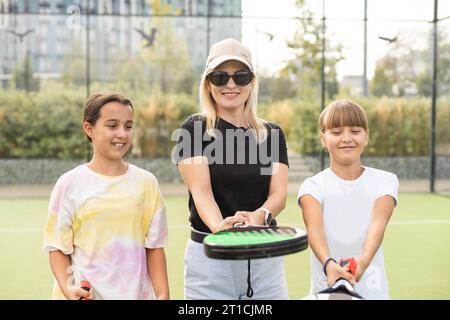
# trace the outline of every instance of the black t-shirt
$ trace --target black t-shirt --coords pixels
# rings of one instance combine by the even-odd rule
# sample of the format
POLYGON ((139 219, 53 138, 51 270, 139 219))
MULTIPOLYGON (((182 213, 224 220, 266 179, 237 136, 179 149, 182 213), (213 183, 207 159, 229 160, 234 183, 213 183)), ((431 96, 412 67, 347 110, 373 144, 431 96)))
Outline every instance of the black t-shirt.
MULTIPOLYGON (((219 207, 223 217, 233 216, 236 211, 253 211, 261 207, 268 197, 271 175, 271 169, 272 163, 277 162, 288 165, 287 149, 284 135, 280 127, 272 123, 267 123, 268 135, 266 139, 258 145, 251 130, 237 127, 230 123, 220 118, 217 124, 214 138, 206 132, 206 120, 200 114, 189 117, 182 125, 179 134, 177 144, 172 156, 176 163, 184 159, 196 156, 206 156, 208 160, 212 190, 215 200, 219 207)), ((190 223, 194 229, 205 232, 211 232, 201 219, 195 206, 191 193, 189 192, 190 223)))

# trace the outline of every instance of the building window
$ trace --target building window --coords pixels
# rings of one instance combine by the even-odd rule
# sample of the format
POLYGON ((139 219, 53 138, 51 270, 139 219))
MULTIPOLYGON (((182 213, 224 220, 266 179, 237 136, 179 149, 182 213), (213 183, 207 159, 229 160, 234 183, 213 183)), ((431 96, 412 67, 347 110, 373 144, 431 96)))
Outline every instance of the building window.
POLYGON ((129 0, 125 0, 125 13, 126 15, 130 15, 131 13, 131 1, 129 0))
POLYGON ((112 0, 112 14, 113 14, 117 15, 121 13, 120 10, 120 4, 119 0, 112 0))

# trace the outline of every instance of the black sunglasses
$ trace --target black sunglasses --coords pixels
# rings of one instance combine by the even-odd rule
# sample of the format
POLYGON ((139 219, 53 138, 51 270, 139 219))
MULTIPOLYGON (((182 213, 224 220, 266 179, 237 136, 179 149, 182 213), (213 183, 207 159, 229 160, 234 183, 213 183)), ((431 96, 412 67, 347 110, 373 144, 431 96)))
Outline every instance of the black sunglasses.
POLYGON ((249 84, 252 80, 254 76, 252 72, 250 71, 238 71, 231 75, 223 71, 214 71, 207 75, 206 79, 214 85, 217 86, 223 86, 227 84, 230 78, 232 78, 235 84, 236 84, 240 86, 245 86, 249 84))

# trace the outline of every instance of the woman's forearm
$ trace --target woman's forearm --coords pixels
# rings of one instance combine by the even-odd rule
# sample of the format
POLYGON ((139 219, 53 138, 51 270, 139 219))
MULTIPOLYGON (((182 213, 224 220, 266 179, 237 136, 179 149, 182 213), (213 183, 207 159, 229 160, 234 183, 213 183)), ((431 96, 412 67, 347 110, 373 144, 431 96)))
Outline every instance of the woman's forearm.
POLYGON ((223 219, 221 212, 214 198, 212 191, 210 180, 210 175, 207 157, 200 156, 186 159, 180 162, 178 165, 181 177, 192 195, 193 200, 198 213, 201 219, 212 232, 216 232, 223 219))
POLYGON ((286 164, 278 163, 273 163, 273 169, 269 191, 269 195, 267 199, 262 206, 266 208, 271 212, 273 217, 275 217, 285 208, 287 196, 288 171, 288 167, 286 164))
POLYGON ((285 208, 287 196, 285 192, 282 191, 271 194, 263 204, 262 207, 267 208, 272 214, 273 218, 274 218, 285 208))
POLYGON ((198 212, 201 219, 214 234, 221 223, 222 223, 223 219, 220 209, 217 204, 215 200, 211 191, 205 190, 203 191, 196 191, 192 192, 193 199, 198 212))

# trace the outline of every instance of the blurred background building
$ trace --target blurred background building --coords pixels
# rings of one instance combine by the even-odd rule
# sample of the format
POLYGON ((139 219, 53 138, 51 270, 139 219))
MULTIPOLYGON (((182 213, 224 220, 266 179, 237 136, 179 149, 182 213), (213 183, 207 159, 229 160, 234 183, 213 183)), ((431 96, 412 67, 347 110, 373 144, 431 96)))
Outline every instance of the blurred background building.
MULTIPOLYGON (((163 19, 171 19, 177 36, 186 43, 194 70, 199 74, 203 68, 210 44, 221 39, 230 37, 241 39, 241 0, 167 0, 155 2, 159 5, 170 6, 171 12, 154 12, 151 1, 143 0, 38 0, 0 0, 0 25, 5 32, 0 32, 0 78, 4 88, 12 78, 16 67, 22 61, 28 59, 32 67, 34 79, 60 79, 65 59, 82 59, 86 52, 86 9, 89 1, 89 17, 91 62, 95 65, 95 80, 108 81, 112 76, 109 71, 112 64, 116 64, 122 59, 136 55, 142 49, 144 38, 148 43, 152 37, 151 25, 154 20, 163 19), (169 17, 177 15, 177 19, 169 17)), ((152 38, 159 37, 157 29, 152 38)))
POLYGON ((89 147, 80 132, 79 113, 87 95, 97 90, 112 90, 126 93, 134 101, 136 122, 132 156, 164 182, 179 181, 177 169, 170 160, 173 144, 172 134, 189 115, 199 111, 198 86, 210 45, 229 36, 239 39, 251 50, 259 81, 258 116, 281 125, 285 133, 290 154, 290 182, 296 183, 318 171, 327 162, 317 139, 317 121, 322 107, 336 99, 349 98, 361 104, 367 112, 371 126, 371 140, 365 154, 367 165, 394 172, 402 179, 422 179, 426 185, 436 177, 446 183, 437 189, 450 189, 450 1, 446 0, 266 0, 0 0, 0 162, 0 184, 52 183, 64 170, 89 157, 89 147))

